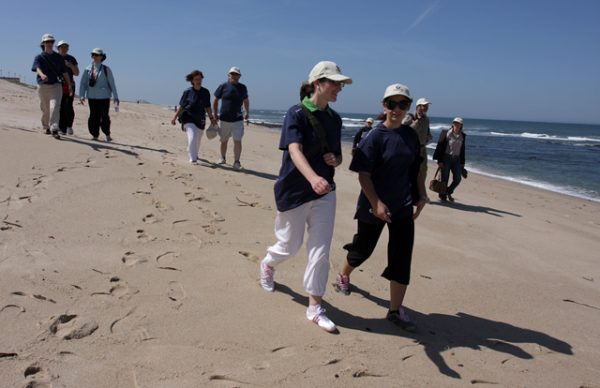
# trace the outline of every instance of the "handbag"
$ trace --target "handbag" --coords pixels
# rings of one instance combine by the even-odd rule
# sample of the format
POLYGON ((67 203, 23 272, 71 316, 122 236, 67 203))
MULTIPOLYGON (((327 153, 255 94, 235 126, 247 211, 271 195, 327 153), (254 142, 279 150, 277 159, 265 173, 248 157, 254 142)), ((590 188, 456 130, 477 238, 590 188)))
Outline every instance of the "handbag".
POLYGON ((434 179, 431 180, 429 185, 429 189, 439 194, 446 194, 447 190, 446 182, 445 184, 441 179, 441 169, 439 166, 434 176, 434 179))

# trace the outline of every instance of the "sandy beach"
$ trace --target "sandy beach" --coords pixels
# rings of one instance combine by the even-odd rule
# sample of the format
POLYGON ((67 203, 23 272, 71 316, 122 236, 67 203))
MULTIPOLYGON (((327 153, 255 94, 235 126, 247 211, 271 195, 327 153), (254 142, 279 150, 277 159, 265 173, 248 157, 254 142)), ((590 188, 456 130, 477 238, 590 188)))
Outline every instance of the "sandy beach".
MULTIPOLYGON (((281 160, 278 131, 254 125, 247 126, 242 157, 243 172, 212 164, 218 157, 218 140, 202 138, 199 166, 188 164, 185 133, 169 123, 173 113, 155 105, 122 102, 119 114, 111 110, 113 142, 92 141, 87 129, 88 107, 76 104, 75 134, 58 141, 42 133, 37 90, 0 80, 0 387, 223 387, 414 386, 600 387, 600 203, 567 196, 473 174, 456 189, 456 203, 443 205, 434 199, 417 221, 411 285, 405 303, 419 330, 415 335, 403 332, 385 320, 389 285, 380 275, 385 263, 386 231, 373 257, 351 276, 354 289, 349 297, 328 289, 325 299, 328 315, 338 326, 339 334, 329 334, 305 318, 306 295, 301 285, 306 261, 305 251, 276 270, 276 293, 265 293, 258 284, 258 263, 272 242, 275 211, 273 188, 281 160)), ((333 282, 355 228, 353 217, 359 186, 356 174, 349 171, 349 147, 336 174, 337 210, 329 281, 333 282)))

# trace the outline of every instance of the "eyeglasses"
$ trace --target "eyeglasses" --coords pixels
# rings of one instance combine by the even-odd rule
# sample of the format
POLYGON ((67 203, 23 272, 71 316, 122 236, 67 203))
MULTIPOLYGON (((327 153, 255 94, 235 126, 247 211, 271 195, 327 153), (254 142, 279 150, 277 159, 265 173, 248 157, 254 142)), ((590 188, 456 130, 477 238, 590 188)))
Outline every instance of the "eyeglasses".
POLYGON ((94 57, 98 57, 102 55, 98 54, 92 53, 91 56, 94 57))
POLYGON ((391 110, 395 109, 397 107, 401 110, 408 110, 411 104, 411 101, 407 100, 396 101, 392 100, 388 100, 384 102, 384 103, 387 108, 391 110))

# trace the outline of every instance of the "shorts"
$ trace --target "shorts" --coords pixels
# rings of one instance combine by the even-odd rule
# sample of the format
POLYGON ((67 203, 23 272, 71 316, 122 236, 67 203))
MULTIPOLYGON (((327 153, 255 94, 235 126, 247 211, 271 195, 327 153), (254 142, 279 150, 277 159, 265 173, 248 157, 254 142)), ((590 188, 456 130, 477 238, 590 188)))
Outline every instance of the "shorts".
POLYGON ((234 141, 241 141, 244 134, 244 125, 242 120, 237 121, 233 122, 220 121, 220 142, 227 142, 231 136, 234 141))

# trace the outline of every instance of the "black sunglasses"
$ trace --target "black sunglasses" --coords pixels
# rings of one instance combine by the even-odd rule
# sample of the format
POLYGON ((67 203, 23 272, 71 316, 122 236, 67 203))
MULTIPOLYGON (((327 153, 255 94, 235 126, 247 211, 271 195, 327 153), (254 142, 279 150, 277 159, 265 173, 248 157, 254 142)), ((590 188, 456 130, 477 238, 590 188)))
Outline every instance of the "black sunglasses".
POLYGON ((408 110, 411 104, 411 101, 407 100, 396 101, 392 100, 388 100, 384 102, 384 103, 387 108, 391 110, 395 109, 397 107, 402 110, 408 110))

